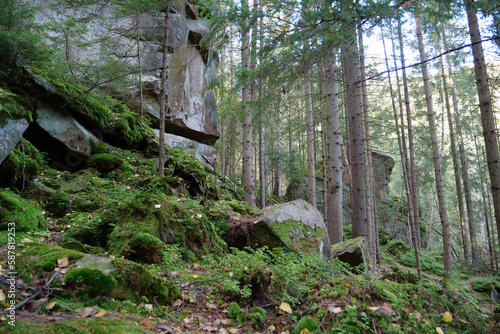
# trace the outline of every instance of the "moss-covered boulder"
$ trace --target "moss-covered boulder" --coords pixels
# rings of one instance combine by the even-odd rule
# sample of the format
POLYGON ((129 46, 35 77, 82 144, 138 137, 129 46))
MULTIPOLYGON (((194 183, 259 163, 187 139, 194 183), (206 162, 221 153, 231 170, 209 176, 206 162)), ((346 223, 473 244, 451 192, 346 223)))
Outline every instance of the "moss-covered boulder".
POLYGON ((494 278, 481 278, 477 280, 476 280, 471 283, 472 287, 475 291, 490 294, 494 288, 499 292, 500 290, 500 279, 494 278))
POLYGON ((275 205, 264 209, 261 216, 254 227, 253 242, 262 246, 266 245, 271 248, 278 247, 282 247, 293 250, 300 250, 306 252, 321 252, 328 257, 330 256, 330 243, 324 221, 320 212, 313 206, 303 200, 300 199, 289 203, 275 205))
POLYGON ((117 287, 117 281, 112 275, 106 274, 100 270, 89 268, 71 268, 65 276, 64 282, 73 290, 79 290, 79 295, 87 295, 90 297, 94 297, 98 295, 108 295, 117 287))
POLYGON ((10 190, 6 189, 0 189, 0 230, 6 230, 13 227, 16 232, 21 232, 32 231, 45 228, 46 221, 38 204, 32 201, 27 200, 10 190))
POLYGON ((367 268, 368 261, 367 257, 366 246, 366 239, 362 237, 356 237, 358 238, 351 239, 344 242, 335 244, 331 246, 332 257, 337 258, 341 261, 347 263, 353 267, 365 264, 365 268, 367 268))

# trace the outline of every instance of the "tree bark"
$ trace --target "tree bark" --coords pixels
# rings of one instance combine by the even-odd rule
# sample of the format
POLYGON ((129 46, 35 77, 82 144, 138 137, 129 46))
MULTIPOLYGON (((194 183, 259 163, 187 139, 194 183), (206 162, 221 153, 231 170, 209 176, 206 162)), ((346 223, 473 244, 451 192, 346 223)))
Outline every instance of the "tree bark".
MULTIPOLYGON (((346 88, 346 114, 348 122, 349 140, 349 155, 351 167, 352 183, 350 194, 352 215, 352 233, 353 237, 361 236, 368 239, 368 228, 366 202, 366 193, 364 151, 363 144, 364 140, 363 135, 363 116, 360 101, 360 88, 359 77, 358 48, 356 37, 355 25, 349 24, 345 27, 349 34, 343 45, 342 56, 342 61, 344 68, 344 81, 346 88)), ((345 9, 353 8, 353 1, 344 1, 345 9)))
POLYGON ((445 201, 441 167, 441 161, 439 151, 439 145, 436 128, 429 78, 429 75, 426 62, 427 58, 425 51, 421 25, 419 14, 415 12, 415 19, 417 31, 417 35, 422 71, 428 118, 432 149, 433 153, 433 159, 435 175, 436 187, 440 217, 442 229, 443 249, 444 253, 443 257, 445 278, 451 278, 452 265, 451 241, 448 215, 445 201))
MULTIPOLYGON (((255 181, 253 163, 253 152, 252 119, 252 111, 248 104, 251 100, 251 90, 247 85, 249 83, 244 83, 242 90, 242 104, 244 117, 242 122, 243 126, 243 132, 242 136, 243 146, 243 177, 244 199, 252 209, 256 209, 255 190, 255 181)), ((249 41, 249 11, 247 1, 242 0, 242 9, 248 13, 244 20, 242 28, 242 66, 246 71, 250 70, 249 41)))
POLYGON ((327 208, 327 227, 331 244, 343 242, 343 205, 342 160, 342 138, 340 130, 340 114, 337 75, 337 70, 334 51, 332 55, 328 54, 324 57, 325 88, 325 102, 327 114, 328 169, 327 208))
POLYGON ((306 72, 305 84, 306 106, 306 123, 307 145, 307 158, 308 180, 308 202, 312 205, 316 207, 316 186, 315 163, 315 154, 314 139, 315 135, 314 130, 314 125, 313 104, 311 83, 306 72))
POLYGON ((167 6, 165 9, 164 32, 162 60, 162 66, 160 88, 160 103, 159 136, 159 175, 164 177, 165 155, 165 123, 167 108, 166 97, 167 99, 167 91, 168 87, 167 85, 168 57, 168 25, 169 9, 167 6))
POLYGON ((493 111, 488 83, 488 75, 486 69, 478 21, 476 13, 474 0, 464 0, 467 13, 468 22, 474 60, 474 68, 480 108, 482 126, 491 185, 493 203, 498 236, 500 243, 500 163, 498 149, 498 136, 495 124, 495 117, 493 111))

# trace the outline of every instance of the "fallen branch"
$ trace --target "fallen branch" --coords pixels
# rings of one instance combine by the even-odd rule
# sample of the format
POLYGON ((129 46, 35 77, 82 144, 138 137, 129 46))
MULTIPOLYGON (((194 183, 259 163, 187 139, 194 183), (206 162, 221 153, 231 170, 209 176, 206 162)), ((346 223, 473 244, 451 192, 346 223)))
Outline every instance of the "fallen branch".
MULTIPOLYGON (((33 295, 29 297, 15 306, 14 309, 18 309, 29 301, 35 298, 45 289, 49 288, 50 286, 50 285, 60 271, 60 269, 59 267, 49 281, 45 284, 43 288, 39 290, 33 295)), ((4 312, 8 312, 10 310, 8 309, 4 309, 4 312)))

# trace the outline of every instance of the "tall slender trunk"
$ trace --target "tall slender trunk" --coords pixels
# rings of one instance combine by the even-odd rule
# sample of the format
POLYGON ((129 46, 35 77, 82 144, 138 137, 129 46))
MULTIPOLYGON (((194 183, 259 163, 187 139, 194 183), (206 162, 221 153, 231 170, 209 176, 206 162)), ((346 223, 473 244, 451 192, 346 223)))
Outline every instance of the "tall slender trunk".
POLYGON ((165 155, 165 123, 167 108, 167 104, 166 102, 168 85, 167 81, 168 61, 168 25, 169 9, 168 7, 165 9, 164 32, 162 60, 162 66, 160 88, 160 103, 159 136, 159 175, 164 177, 165 155))
MULTIPOLYGON (((395 99, 394 93, 393 93, 391 73, 388 60, 384 35, 382 30, 382 40, 385 58, 385 62, 388 75, 388 80, 394 116, 395 124, 402 167, 405 192, 408 204, 409 219, 408 220, 410 228, 411 238, 413 245, 416 261, 417 269, 417 273, 420 280, 422 279, 422 274, 420 256, 420 249, 418 239, 416 232, 416 226, 414 218, 414 210, 411 186, 411 181, 409 173, 406 150, 405 151, 404 130, 400 130, 399 119, 395 99)), ((395 58, 395 51, 393 47, 393 54, 395 58)))
MULTIPOLYGON (((452 74, 451 58, 447 55, 446 59, 447 61, 448 74, 451 79, 451 90, 455 121, 456 128, 461 170, 466 204, 467 216, 469 227, 469 234, 471 241, 474 240, 474 246, 476 243, 475 222, 473 210, 472 197, 469 177, 468 166, 464 143, 458 101, 458 96, 452 74)), ((446 35, 443 30, 443 43, 446 51, 448 49, 448 45, 446 35)))
MULTIPOLYGON (((455 138, 455 133, 448 90, 449 90, 443 60, 442 57, 440 61, 445 104, 448 122, 450 143, 452 152, 452 157, 454 172, 455 184, 457 195, 458 206, 461 225, 462 239, 464 252, 464 256, 467 262, 470 262, 469 245, 467 237, 467 231, 465 219, 465 214, 464 197, 463 195, 461 177, 459 167, 459 163, 455 138)), ((472 244, 472 259, 476 261, 475 240, 472 244)), ((444 35, 444 28, 443 30, 443 37, 444 35)))
POLYGON ((306 106, 306 123, 307 145, 307 158, 308 180, 308 202, 312 205, 316 207, 316 187, 315 164, 315 157, 314 136, 315 138, 314 129, 314 125, 313 104, 311 83, 308 77, 307 79, 308 74, 306 72, 305 84, 306 106))
POLYGON ((474 57, 474 68, 480 108, 482 125, 489 172, 491 185, 493 203, 498 236, 500 243, 500 163, 498 149, 498 135, 496 130, 494 114, 492 106, 488 82, 488 75, 486 69, 478 21, 476 13, 474 0, 464 0, 466 8, 473 55, 474 57))
MULTIPOLYGON (((344 80, 346 88, 346 113, 349 129, 349 155, 351 167, 352 183, 350 201, 351 199, 352 221, 352 233, 353 237, 361 236, 368 239, 368 229, 366 203, 366 191, 365 174, 364 151, 363 144, 364 140, 363 135, 363 116, 360 101, 359 67, 358 58, 358 47, 356 37, 356 26, 352 24, 347 24, 346 29, 349 34, 345 40, 342 51, 342 62, 344 66, 344 80)), ((353 1, 343 1, 344 9, 349 11, 354 5, 353 1)))
POLYGON ((413 130, 413 125, 411 113, 410 101, 408 83, 406 72, 403 38, 400 18, 398 15, 398 36, 400 49, 403 85, 404 92, 405 108, 407 119, 408 142, 409 156, 409 173, 411 180, 412 201, 414 210, 414 221, 416 229, 416 235, 418 240, 417 244, 420 249, 421 238, 420 233, 420 218, 419 207, 418 188, 417 175, 414 145, 413 130))
POLYGON ((340 114, 336 63, 334 50, 331 55, 327 54, 324 59, 325 87, 325 102, 327 114, 328 169, 327 208, 327 226, 329 237, 331 244, 343 242, 343 205, 342 162, 342 138, 340 130, 340 114))
MULTIPOLYGON (((285 95, 283 91, 282 93, 281 91, 278 103, 279 104, 278 108, 279 112, 277 123, 278 121, 278 135, 276 141, 276 163, 274 189, 273 194, 279 198, 280 194, 281 182, 280 182, 282 166, 282 146, 281 142, 283 133, 283 121, 282 121, 284 113, 285 95)), ((289 139, 291 144, 291 129, 292 125, 291 120, 291 111, 290 106, 288 110, 289 114, 289 122, 290 130, 289 139)))
POLYGON ((323 199, 323 215, 325 219, 325 222, 328 226, 327 218, 328 220, 328 208, 327 204, 328 200, 327 195, 328 180, 327 175, 327 170, 328 166, 326 150, 327 150, 327 145, 326 130, 325 113, 323 99, 323 93, 324 95, 323 87, 323 83, 324 77, 323 73, 324 71, 323 66, 320 62, 319 71, 319 76, 318 80, 319 86, 320 110, 321 118, 321 144, 322 152, 322 175, 323 189, 322 193, 323 199))
MULTIPOLYGON (((265 129, 264 124, 265 120, 264 113, 264 109, 261 105, 260 110, 259 139, 259 182, 260 184, 259 195, 260 209, 266 207, 266 182, 265 149, 265 129)), ((263 99, 264 91, 264 84, 263 79, 261 76, 259 79, 259 97, 263 99)), ((259 34, 262 34, 263 30, 263 19, 261 16, 259 19, 259 34)), ((262 11, 262 0, 256 0, 256 6, 262 11)))
POLYGON ((427 111, 433 156, 437 196, 438 200, 440 218, 442 227, 443 249, 444 253, 443 257, 445 277, 451 279, 452 264, 451 241, 449 223, 444 194, 443 179, 442 181, 441 161, 439 151, 439 146, 436 129, 435 118, 433 107, 431 90, 430 88, 429 75, 427 67, 427 57, 425 51, 421 25, 419 14, 415 12, 415 19, 417 31, 417 35, 422 71, 425 95, 426 99, 427 111))
MULTIPOLYGON (((244 199, 252 209, 256 209, 255 190, 255 181, 253 163, 253 150, 252 115, 252 111, 249 105, 251 98, 251 90, 248 86, 248 83, 244 83, 242 90, 243 120, 242 122, 243 126, 242 142, 243 140, 243 175, 244 199)), ((246 71, 250 70, 249 33, 249 19, 247 14, 242 27, 242 66, 246 71)), ((242 0, 242 8, 246 8, 246 12, 249 13, 248 6, 246 0, 242 0)))
POLYGON ((144 107, 143 87, 142 78, 142 66, 141 59, 142 61, 140 44, 139 25, 139 14, 137 14, 136 17, 136 29, 137 45, 138 67, 139 89, 140 100, 139 117, 140 122, 142 119, 144 107))
POLYGON ((365 146, 364 150, 365 170, 366 196, 367 218, 369 233, 368 233, 370 253, 371 253, 371 267, 374 268, 377 262, 380 262, 380 258, 378 238, 378 231, 376 219, 376 206, 374 192, 374 180, 370 131, 369 115, 368 96, 366 86, 366 78, 365 61, 362 26, 358 24, 359 57, 362 103, 364 130, 365 146))

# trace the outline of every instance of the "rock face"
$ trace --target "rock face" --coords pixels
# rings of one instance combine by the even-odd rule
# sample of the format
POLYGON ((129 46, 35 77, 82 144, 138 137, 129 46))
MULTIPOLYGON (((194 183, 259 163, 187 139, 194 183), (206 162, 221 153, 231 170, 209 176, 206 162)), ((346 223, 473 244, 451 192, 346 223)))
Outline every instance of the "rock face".
POLYGON ((4 124, 0 126, 0 165, 9 153, 17 144, 21 138, 28 126, 28 122, 24 119, 18 120, 9 120, 4 124))
POLYGON ((333 258, 337 258, 341 261, 346 263, 353 267, 359 266, 361 264, 365 264, 365 273, 368 273, 367 268, 368 262, 366 248, 366 240, 362 237, 358 237, 341 243, 333 244, 331 248, 333 258))
POLYGON ((264 209, 262 217, 255 223, 254 230, 254 243, 262 246, 266 245, 271 248, 280 246, 292 250, 301 250, 307 252, 315 252, 319 251, 329 258, 330 254, 330 243, 325 223, 321 214, 315 207, 303 200, 299 199, 294 201, 283 204, 278 204, 264 209))
MULTIPOLYGON (((40 13, 37 17, 38 23, 47 23, 53 19, 62 23, 69 18, 77 19, 90 18, 86 23, 88 30, 83 33, 74 33, 64 47, 70 66, 74 66, 76 74, 79 65, 88 65, 88 72, 103 64, 104 59, 112 59, 118 63, 123 62, 122 66, 132 67, 134 73, 124 77, 126 87, 115 87, 115 92, 136 101, 139 99, 139 86, 144 87, 144 109, 152 115, 159 115, 159 90, 163 48, 165 13, 151 14, 143 13, 131 15, 119 15, 121 9, 109 2, 103 5, 53 10, 50 6, 53 0, 36 0, 32 2, 40 8, 40 13), (139 80, 139 61, 141 75, 139 80)), ((176 3, 169 9, 168 26, 168 107, 166 125, 167 132, 185 137, 203 144, 213 145, 219 137, 218 113, 215 99, 209 87, 210 82, 215 78, 217 61, 210 53, 210 44, 200 44, 202 39, 209 31, 208 22, 200 17, 193 3, 176 3)), ((68 41, 65 30, 50 32, 52 40, 60 39, 68 41)))

